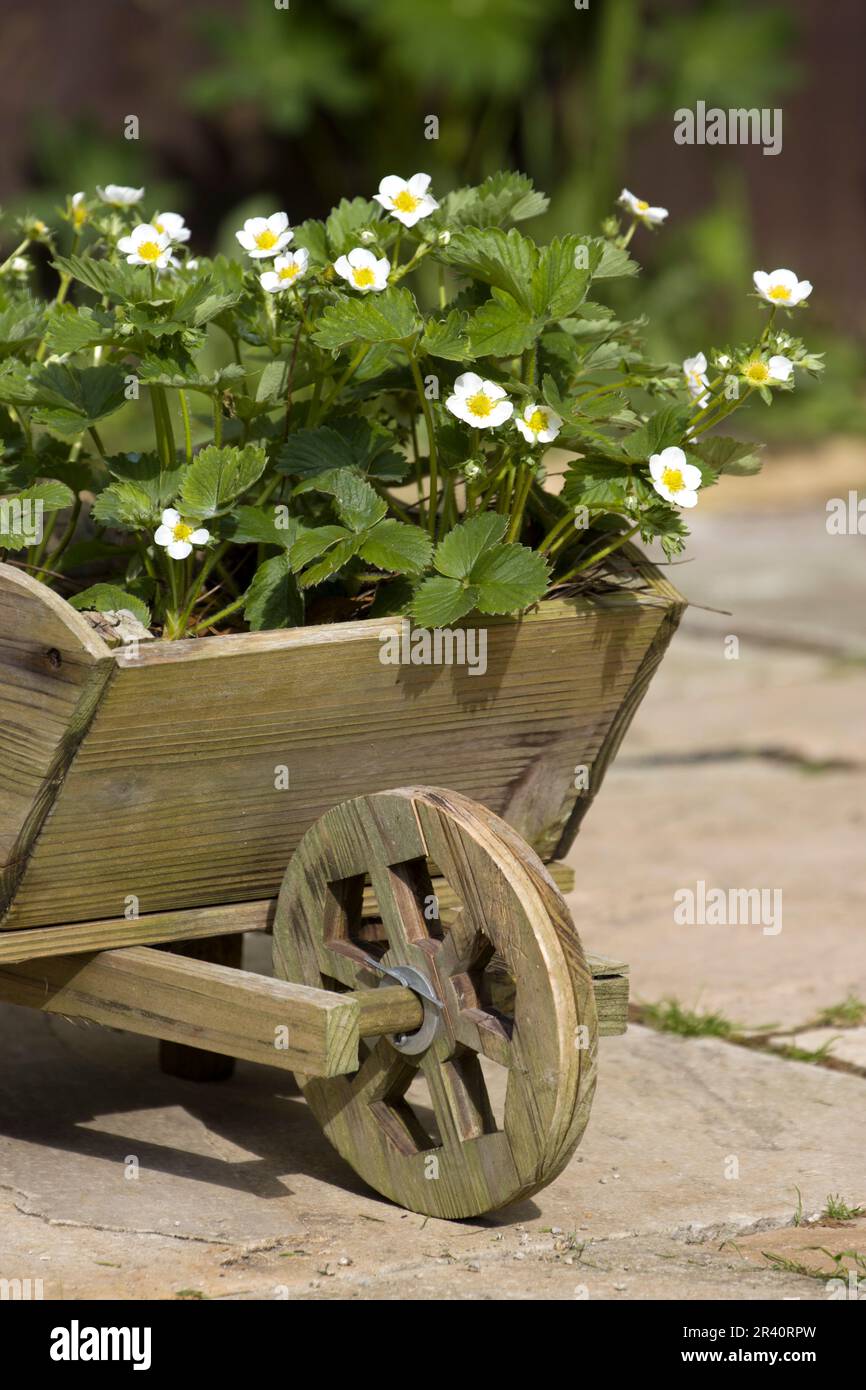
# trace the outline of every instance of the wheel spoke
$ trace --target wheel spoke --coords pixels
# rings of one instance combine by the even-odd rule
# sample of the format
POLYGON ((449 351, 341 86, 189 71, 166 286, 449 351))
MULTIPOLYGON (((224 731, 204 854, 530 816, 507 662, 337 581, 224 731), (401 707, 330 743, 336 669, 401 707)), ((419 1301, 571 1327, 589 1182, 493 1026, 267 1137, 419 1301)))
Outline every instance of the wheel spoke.
POLYGON ((460 1053, 443 1063, 429 1053, 420 1065, 427 1082, 439 1130, 446 1145, 459 1144, 493 1131, 496 1127, 484 1079, 477 1056, 471 1052, 460 1053))

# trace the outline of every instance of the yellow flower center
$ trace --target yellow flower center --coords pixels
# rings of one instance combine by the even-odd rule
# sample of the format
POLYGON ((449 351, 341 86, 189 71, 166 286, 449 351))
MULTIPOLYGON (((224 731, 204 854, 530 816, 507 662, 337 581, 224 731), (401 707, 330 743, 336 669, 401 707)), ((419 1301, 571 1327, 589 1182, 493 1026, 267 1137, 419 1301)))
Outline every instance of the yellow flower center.
POLYGON ((172 533, 174 541, 179 542, 187 541, 192 534, 195 528, 187 523, 179 520, 172 529, 172 533))
POLYGON ((670 492, 677 492, 685 488, 685 484, 683 479, 681 470, 676 468, 665 468, 662 475, 662 483, 670 492))
POLYGON ((292 280, 299 272, 300 267, 295 262, 283 267, 279 270, 278 275, 280 280, 292 280))
POLYGON ((77 228, 81 227, 87 218, 87 209, 81 205, 76 205, 72 211, 72 217, 73 225, 77 228))
POLYGON ((770 298, 776 301, 789 301, 791 294, 791 288, 782 284, 777 284, 770 287, 768 294, 770 298))
POLYGON ((369 266, 354 268, 352 271, 354 282, 358 288, 366 288, 374 284, 375 280, 375 276, 373 271, 369 266))
POLYGON ((151 225, 160 233, 164 233, 164 226, 158 221, 154 219, 151 225))
POLYGON ((640 199, 636 199, 636 207, 639 212, 644 213, 648 211, 650 205, 647 201, 640 199))
POLYGON ((479 391, 467 399, 467 408, 472 414, 481 418, 485 418, 491 413, 493 406, 493 402, 483 391, 479 391))
POLYGON ((157 242, 153 241, 144 241, 138 244, 137 251, 140 259, 147 262, 156 261, 159 257, 161 253, 161 248, 157 242))
POLYGON ((415 211, 421 200, 413 195, 407 190, 403 190, 393 198, 393 206, 395 210, 405 213, 411 213, 415 211))
POLYGON ((266 228, 255 236, 256 247, 261 250, 268 250, 273 248, 278 240, 277 236, 270 228, 266 228))
POLYGON ((528 426, 532 431, 537 433, 547 428, 547 421, 543 412, 540 408, 536 408, 527 422, 528 426))
POLYGON ((768 380, 770 375, 768 366, 763 361, 755 361, 748 364, 745 371, 746 378, 749 382, 757 385, 761 385, 768 380))

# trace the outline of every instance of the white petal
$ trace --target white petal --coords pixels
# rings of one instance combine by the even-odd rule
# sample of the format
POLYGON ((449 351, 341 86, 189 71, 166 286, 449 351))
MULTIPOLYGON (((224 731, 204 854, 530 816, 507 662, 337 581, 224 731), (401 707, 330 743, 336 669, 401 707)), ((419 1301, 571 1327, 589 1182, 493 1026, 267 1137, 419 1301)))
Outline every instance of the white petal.
POLYGON ((167 525, 161 525, 156 531, 154 535, 154 540, 157 545, 164 546, 168 546, 173 541, 173 530, 171 526, 167 525))
POLYGON ((246 229, 242 229, 235 232, 237 240, 244 249, 249 251, 253 250, 255 246, 255 242, 253 237, 246 229))
POLYGON ((755 271, 753 274, 753 281, 757 290, 762 294, 766 295, 769 289, 770 283, 770 277, 765 271, 755 271))
POLYGON ((394 175, 387 175, 380 181, 379 188, 379 194, 384 196, 389 203, 401 192, 406 190, 408 186, 405 180, 398 176, 394 175))
POLYGON ((771 376, 774 380, 784 382, 788 380, 793 369, 793 365, 789 358, 779 355, 770 358, 767 365, 771 376))
POLYGON ((651 475, 654 480, 658 481, 665 470, 665 465, 662 461, 661 455, 656 454, 649 457, 649 466, 651 475))
POLYGON ((188 539, 192 545, 204 545, 209 539, 210 535, 209 531, 205 528, 200 527, 193 531, 188 539))
POLYGON ((550 426, 538 432, 537 440, 541 443, 550 443, 558 436, 559 428, 550 426))
POLYGON ((512 416, 514 408, 512 401, 500 400, 492 409, 486 421, 489 425, 495 427, 502 424, 512 416))
POLYGON ((500 385, 488 380, 483 380, 482 391, 493 400, 500 400, 505 397, 506 393, 505 389, 500 385))
POLYGON ((790 270, 782 268, 773 271, 769 278, 771 282, 774 286, 781 285, 793 291, 797 288, 798 282, 796 274, 790 270))
POLYGON ((813 287, 811 282, 806 280, 798 282, 796 289, 796 302, 800 302, 808 297, 812 293, 813 287))
POLYGON ((687 465, 684 451, 678 446, 668 446, 658 455, 653 457, 659 457, 663 467, 670 468, 682 468, 687 465))
POLYGON ((192 551, 192 546, 187 539, 182 541, 174 541, 166 547, 167 553, 172 559, 179 560, 185 559, 192 551))
POLYGON ((482 388, 482 380, 479 375, 473 372, 466 372, 458 376, 455 382, 455 391, 465 395, 473 394, 482 388))
POLYGON ((117 247, 119 251, 124 254, 131 254, 135 252, 135 244, 131 236, 127 236, 120 237, 117 243, 117 247))
POLYGON ((280 211, 267 218, 267 225, 270 230, 279 235, 287 230, 289 226, 289 219, 286 212, 280 211))
POLYGON ((351 272, 352 268, 347 255, 341 255, 334 263, 334 268, 337 273, 351 282, 351 272))
POLYGON ((535 441, 535 437, 534 433, 523 419, 518 416, 515 420, 515 425, 525 440, 532 445, 535 441))
POLYGON ((686 508, 691 508, 697 505, 698 499, 697 492, 687 489, 678 492, 673 499, 675 505, 686 508))
POLYGON ((431 176, 424 173, 415 173, 408 181, 408 188, 412 195, 419 198, 423 198, 429 187, 431 180, 431 176))
POLYGON ((263 289, 269 292, 276 292, 283 288, 283 283, 278 275, 272 271, 267 271, 259 277, 260 283, 263 289))
POLYGON ((682 479, 686 489, 691 490, 695 490, 701 486, 702 482, 701 470, 694 465, 686 463, 682 466, 681 471, 682 479))
POLYGON ((378 263, 374 254, 366 249, 358 247, 351 250, 348 255, 347 259, 350 267, 375 269, 378 263))
POLYGON ((180 514, 175 508, 167 508, 163 510, 161 518, 163 525, 171 527, 175 526, 180 520, 180 514))
POLYGON ((465 397, 461 395, 453 394, 445 401, 446 408, 454 415, 465 422, 470 422, 465 403, 465 397))

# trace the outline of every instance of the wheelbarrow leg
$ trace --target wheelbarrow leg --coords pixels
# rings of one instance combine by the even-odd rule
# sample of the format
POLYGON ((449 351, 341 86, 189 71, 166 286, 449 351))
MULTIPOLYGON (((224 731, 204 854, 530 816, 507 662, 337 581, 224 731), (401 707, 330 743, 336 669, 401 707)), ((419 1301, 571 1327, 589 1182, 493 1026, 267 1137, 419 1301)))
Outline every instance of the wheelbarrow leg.
MULTIPOLYGON (((234 1072, 236 1058, 162 1039, 159 1043, 159 1066, 162 1073, 182 1079, 201 1082, 222 1081, 230 1079, 234 1072)), ((242 963, 243 933, 190 940, 172 945, 170 949, 174 953, 240 970, 242 963)))

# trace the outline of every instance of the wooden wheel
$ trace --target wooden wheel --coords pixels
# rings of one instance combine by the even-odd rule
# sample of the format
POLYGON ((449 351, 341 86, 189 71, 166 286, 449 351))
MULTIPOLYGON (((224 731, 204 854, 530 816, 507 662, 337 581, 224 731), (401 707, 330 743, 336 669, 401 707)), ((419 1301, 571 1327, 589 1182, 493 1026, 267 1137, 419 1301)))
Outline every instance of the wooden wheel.
POLYGON ((362 1043, 360 1068, 350 1076, 298 1079, 309 1105, 337 1150, 371 1186, 406 1208, 437 1217, 467 1218, 522 1199, 546 1184, 563 1168, 585 1129, 595 1084, 597 1025, 591 977, 565 904, 534 852, 503 822, 469 800, 437 789, 416 787, 385 792, 337 805, 306 833, 284 877, 274 924, 274 972, 285 980, 330 989, 364 989, 394 983, 382 970, 409 968, 420 975, 439 1006, 428 1006, 419 1035, 369 1038, 362 1043), (444 876, 462 905, 449 922, 439 919, 429 865, 444 876), (361 916, 366 883, 376 896, 381 926, 361 916), (494 1109, 502 1090, 492 1072, 504 1068, 505 1105, 494 1109), (426 1110, 418 1094, 426 1087, 426 1110))

